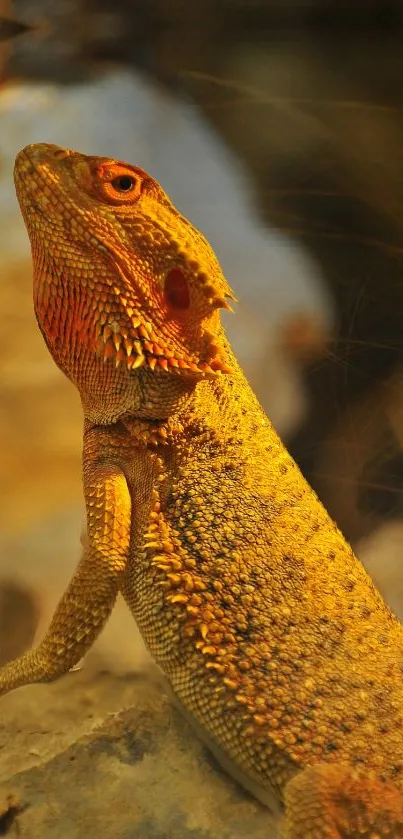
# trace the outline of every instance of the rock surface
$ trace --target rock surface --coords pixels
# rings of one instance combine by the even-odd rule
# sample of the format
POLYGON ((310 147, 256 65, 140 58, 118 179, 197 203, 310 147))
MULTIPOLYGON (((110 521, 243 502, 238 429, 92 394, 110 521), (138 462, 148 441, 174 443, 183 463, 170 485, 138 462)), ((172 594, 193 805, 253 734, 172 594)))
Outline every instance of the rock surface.
POLYGON ((7 797, 12 793, 25 809, 18 817, 19 836, 31 839, 56 839, 62 836, 71 839, 85 839, 89 836, 100 836, 104 839, 234 839, 271 839, 277 836, 276 823, 269 811, 250 798, 220 770, 188 726, 171 706, 158 685, 148 678, 138 677, 122 680, 105 675, 92 676, 85 671, 70 674, 55 685, 35 686, 5 698, 2 707, 0 730, 0 805, 6 806, 7 797), (94 714, 100 711, 112 710, 119 700, 127 701, 130 695, 133 706, 106 716, 100 724, 94 714), (13 773, 13 756, 17 756, 21 771, 13 773))

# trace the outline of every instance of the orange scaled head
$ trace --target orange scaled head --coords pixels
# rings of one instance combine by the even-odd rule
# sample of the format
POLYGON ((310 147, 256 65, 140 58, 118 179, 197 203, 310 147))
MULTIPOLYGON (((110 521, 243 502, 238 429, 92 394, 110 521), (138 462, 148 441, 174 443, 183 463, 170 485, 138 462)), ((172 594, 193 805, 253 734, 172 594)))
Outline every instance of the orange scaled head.
POLYGON ((34 268, 34 297, 36 314, 46 341, 57 363, 79 388, 85 405, 100 402, 106 386, 122 393, 122 408, 111 408, 111 418, 123 410, 141 410, 141 405, 129 405, 134 393, 138 395, 141 376, 173 377, 195 381, 230 371, 221 339, 219 308, 229 308, 227 299, 234 299, 212 250, 205 239, 174 207, 159 185, 141 169, 106 158, 90 157, 49 144, 36 144, 24 148, 17 157, 15 167, 16 190, 31 242, 34 268))

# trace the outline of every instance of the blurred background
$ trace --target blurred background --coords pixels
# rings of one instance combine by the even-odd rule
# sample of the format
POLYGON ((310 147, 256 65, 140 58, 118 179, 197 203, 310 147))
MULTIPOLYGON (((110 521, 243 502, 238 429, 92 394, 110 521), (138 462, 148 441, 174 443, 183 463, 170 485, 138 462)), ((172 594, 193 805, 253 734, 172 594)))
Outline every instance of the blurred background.
MULTIPOLYGON (((403 616, 403 376, 402 353, 403 301, 403 62, 402 57, 403 5, 392 0, 277 0, 43 0, 0 1, 0 660, 14 656, 41 633, 79 557, 79 534, 84 522, 80 475, 81 417, 77 394, 52 363, 36 327, 31 300, 30 249, 14 195, 12 172, 15 153, 28 142, 50 141, 91 154, 110 155, 142 166, 158 178, 177 206, 208 236, 240 301, 226 325, 238 355, 264 407, 306 475, 398 614, 403 616)), ((133 638, 133 629, 121 630, 127 615, 119 610, 96 648, 104 667, 124 671, 140 666, 144 654, 137 642, 126 649, 121 638, 133 638)))

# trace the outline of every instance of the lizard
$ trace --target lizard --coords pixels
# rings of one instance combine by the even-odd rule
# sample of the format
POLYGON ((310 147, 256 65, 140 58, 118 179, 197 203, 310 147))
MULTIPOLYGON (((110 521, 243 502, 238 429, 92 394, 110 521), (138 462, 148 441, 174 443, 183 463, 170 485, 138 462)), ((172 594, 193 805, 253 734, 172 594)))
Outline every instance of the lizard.
POLYGON ((212 248, 200 232, 176 209, 160 185, 142 169, 110 158, 90 156, 41 142, 27 147, 16 156, 15 187, 32 248, 35 315, 52 358, 79 390, 83 411, 83 481, 87 515, 87 535, 83 555, 42 641, 0 669, 0 695, 28 683, 52 681, 73 668, 87 652, 110 615, 118 593, 124 597, 179 706, 225 769, 259 800, 282 816, 282 839, 373 839, 403 836, 403 628, 376 589, 370 577, 304 477, 263 412, 228 344, 220 315, 235 299, 212 248))

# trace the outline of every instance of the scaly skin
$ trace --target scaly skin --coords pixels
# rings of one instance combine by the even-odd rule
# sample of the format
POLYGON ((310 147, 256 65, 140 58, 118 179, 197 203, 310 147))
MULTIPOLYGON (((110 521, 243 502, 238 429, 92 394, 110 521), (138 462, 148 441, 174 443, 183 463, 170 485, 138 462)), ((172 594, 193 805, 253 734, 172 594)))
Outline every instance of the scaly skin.
POLYGON ((88 157, 45 144, 26 147, 16 158, 15 185, 33 250, 35 312, 51 354, 81 393, 85 421, 83 465, 88 531, 86 550, 41 645, 0 670, 0 694, 28 683, 55 679, 74 665, 88 650, 110 614, 118 591, 122 591, 152 654, 164 672, 178 703, 225 766, 264 803, 285 805, 284 839, 403 837, 403 631, 274 432, 237 365, 220 326, 219 310, 232 295, 208 243, 174 208, 157 183, 138 168, 102 158, 88 157))

